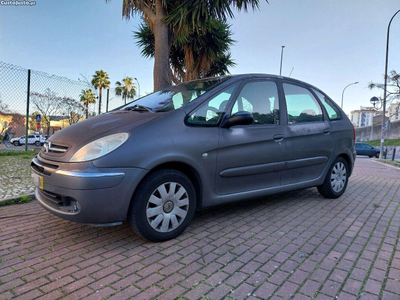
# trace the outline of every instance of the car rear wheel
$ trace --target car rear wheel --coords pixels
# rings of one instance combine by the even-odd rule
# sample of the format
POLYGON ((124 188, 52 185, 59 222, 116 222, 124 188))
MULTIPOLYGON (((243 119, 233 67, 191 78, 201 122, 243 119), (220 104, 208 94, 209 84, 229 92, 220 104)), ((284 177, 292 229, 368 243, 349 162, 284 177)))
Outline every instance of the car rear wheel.
POLYGON ((332 164, 326 176, 324 183, 320 186, 318 188, 319 193, 323 196, 327 198, 338 198, 343 194, 346 189, 348 182, 349 170, 348 165, 346 161, 343 157, 338 157, 332 164))
POLYGON ((149 175, 140 185, 134 195, 131 206, 129 216, 129 222, 132 229, 140 236, 150 241, 157 242, 165 241, 177 237, 186 229, 193 217, 196 206, 196 194, 192 182, 181 172, 174 170, 167 169, 156 171, 149 175))

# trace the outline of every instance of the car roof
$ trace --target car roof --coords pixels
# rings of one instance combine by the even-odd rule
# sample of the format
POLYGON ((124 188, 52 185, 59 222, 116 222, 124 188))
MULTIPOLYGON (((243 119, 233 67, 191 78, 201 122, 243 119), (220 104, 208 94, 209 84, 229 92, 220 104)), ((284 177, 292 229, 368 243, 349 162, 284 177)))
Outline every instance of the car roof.
POLYGON ((317 87, 316 87, 311 84, 307 83, 307 82, 292 78, 283 76, 270 74, 262 73, 250 73, 246 74, 232 74, 225 76, 220 76, 222 77, 226 77, 238 80, 239 79, 263 78, 278 79, 300 84, 304 84, 321 92, 325 94, 322 90, 317 87))

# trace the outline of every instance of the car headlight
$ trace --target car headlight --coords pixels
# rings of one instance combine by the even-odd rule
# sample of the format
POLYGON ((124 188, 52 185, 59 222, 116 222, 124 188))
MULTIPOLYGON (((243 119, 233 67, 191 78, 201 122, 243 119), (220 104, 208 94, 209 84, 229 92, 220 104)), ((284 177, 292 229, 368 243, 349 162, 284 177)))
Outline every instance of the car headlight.
POLYGON ((73 156, 70 160, 70 162, 82 162, 96 159, 108 154, 119 147, 127 141, 129 134, 127 133, 117 133, 101 138, 89 143, 78 150, 73 156))

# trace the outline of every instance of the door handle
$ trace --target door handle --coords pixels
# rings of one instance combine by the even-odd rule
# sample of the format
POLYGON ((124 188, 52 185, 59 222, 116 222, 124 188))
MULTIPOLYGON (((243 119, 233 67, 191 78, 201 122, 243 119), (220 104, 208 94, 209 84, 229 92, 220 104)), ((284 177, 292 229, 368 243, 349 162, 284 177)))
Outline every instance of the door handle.
POLYGON ((282 134, 277 134, 273 136, 274 140, 277 142, 279 142, 283 140, 284 139, 284 135, 282 134))
POLYGON ((330 129, 329 128, 325 128, 323 131, 324 134, 329 134, 330 133, 330 129))

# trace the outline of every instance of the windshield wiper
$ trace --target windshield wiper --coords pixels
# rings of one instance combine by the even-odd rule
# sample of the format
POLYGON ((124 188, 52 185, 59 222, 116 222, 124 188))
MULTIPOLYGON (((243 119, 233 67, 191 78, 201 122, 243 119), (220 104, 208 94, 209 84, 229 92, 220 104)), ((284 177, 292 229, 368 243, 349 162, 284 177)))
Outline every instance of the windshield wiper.
POLYGON ((139 111, 147 111, 153 113, 154 113, 156 112, 152 109, 148 107, 142 105, 136 104, 136 105, 128 107, 127 107, 123 110, 139 111))

